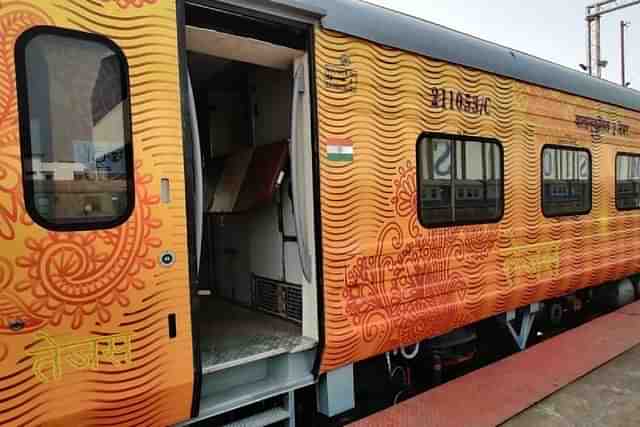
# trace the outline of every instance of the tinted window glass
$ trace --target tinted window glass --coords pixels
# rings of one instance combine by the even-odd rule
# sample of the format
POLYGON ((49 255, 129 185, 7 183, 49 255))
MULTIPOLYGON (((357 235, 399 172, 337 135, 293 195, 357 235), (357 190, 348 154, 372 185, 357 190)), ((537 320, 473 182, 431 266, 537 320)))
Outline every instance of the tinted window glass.
POLYGON ((451 171, 452 157, 452 142, 444 139, 434 139, 419 142, 420 169, 419 174, 420 192, 419 209, 422 222, 426 225, 442 224, 451 222, 453 215, 452 193, 453 183, 451 171))
POLYGON ((56 229, 74 228, 79 229, 103 228, 124 221, 133 208, 132 166, 126 65, 122 56, 115 46, 107 41, 79 33, 37 29, 23 35, 19 41, 17 52, 17 69, 19 86, 25 192, 26 203, 33 218, 45 227, 56 229))
POLYGON ((619 154, 616 159, 616 202, 617 208, 621 210, 636 209, 640 208, 640 155, 619 154))
POLYGON ((588 150, 554 147, 544 147, 542 156, 543 182, 542 209, 545 216, 557 216, 589 213, 591 207, 591 160, 588 150))
POLYGON ((418 150, 420 168, 419 173, 419 208, 422 224, 429 226, 479 223, 498 221, 503 210, 502 151, 500 146, 497 142, 451 136, 427 137, 419 141, 418 150))

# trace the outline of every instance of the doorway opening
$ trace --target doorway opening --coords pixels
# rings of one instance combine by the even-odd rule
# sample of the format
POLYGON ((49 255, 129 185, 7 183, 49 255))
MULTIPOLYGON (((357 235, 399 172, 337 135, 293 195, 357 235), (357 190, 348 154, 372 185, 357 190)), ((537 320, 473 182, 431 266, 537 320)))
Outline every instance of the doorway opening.
POLYGON ((203 374, 202 399, 210 401, 202 408, 211 415, 251 398, 265 389, 287 391, 313 381, 311 372, 318 336, 317 303, 314 258, 313 206, 308 55, 294 43, 272 43, 273 33, 261 34, 249 21, 234 29, 202 26, 202 15, 187 21, 186 38, 192 114, 196 152, 196 179, 202 184, 196 195, 201 216, 199 259, 199 311, 193 321, 198 323, 203 374), (296 357, 303 360, 295 371, 280 368, 296 357))

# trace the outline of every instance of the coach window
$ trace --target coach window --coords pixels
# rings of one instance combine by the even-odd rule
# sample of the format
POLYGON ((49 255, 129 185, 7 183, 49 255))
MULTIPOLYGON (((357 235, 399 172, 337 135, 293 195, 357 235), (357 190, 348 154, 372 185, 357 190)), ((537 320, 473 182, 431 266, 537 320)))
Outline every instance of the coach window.
POLYGON ((418 196, 419 216, 422 224, 429 227, 494 222, 500 221, 503 211, 503 155, 501 146, 496 140, 451 135, 433 134, 425 134, 418 143, 418 196))
POLYGON ((36 27, 19 37, 16 50, 16 67, 18 86, 25 205, 33 219, 44 227, 56 230, 82 230, 112 227, 125 221, 132 211, 134 203, 133 168, 131 141, 128 78, 126 60, 118 47, 106 38, 78 32, 45 27, 36 27))
POLYGON ((591 209, 591 158, 588 150, 569 147, 548 146, 543 148, 542 155, 542 207, 544 215, 548 217, 568 215, 578 215, 588 213, 591 209))
POLYGON ((616 158, 616 205, 618 210, 623 210, 640 209, 640 155, 626 154, 618 154, 616 158))

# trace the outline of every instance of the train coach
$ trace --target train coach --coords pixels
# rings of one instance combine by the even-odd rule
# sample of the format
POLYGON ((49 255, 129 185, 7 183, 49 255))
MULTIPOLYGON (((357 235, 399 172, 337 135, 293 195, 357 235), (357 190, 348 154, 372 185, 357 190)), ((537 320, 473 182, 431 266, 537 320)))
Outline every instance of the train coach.
POLYGON ((636 91, 415 18, 355 0, 2 0, 0 8, 0 425, 171 425, 213 418, 213 423, 295 424, 296 415, 314 413, 332 417, 355 408, 356 364, 386 354, 390 376, 392 357, 414 358, 424 351, 460 359, 474 352, 464 350, 475 338, 474 326, 484 319, 499 318, 523 350, 536 316, 560 323, 566 310, 578 310, 589 300, 614 308, 634 300, 640 264, 640 96, 636 91))

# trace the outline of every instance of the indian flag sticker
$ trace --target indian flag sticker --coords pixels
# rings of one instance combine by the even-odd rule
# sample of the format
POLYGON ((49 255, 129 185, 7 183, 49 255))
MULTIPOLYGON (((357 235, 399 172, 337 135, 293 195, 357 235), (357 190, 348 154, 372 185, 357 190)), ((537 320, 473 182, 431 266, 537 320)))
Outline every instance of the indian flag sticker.
POLYGON ((327 152, 327 156, 328 160, 332 161, 343 162, 353 162, 353 141, 346 139, 339 139, 335 138, 333 139, 329 139, 326 144, 327 152))

